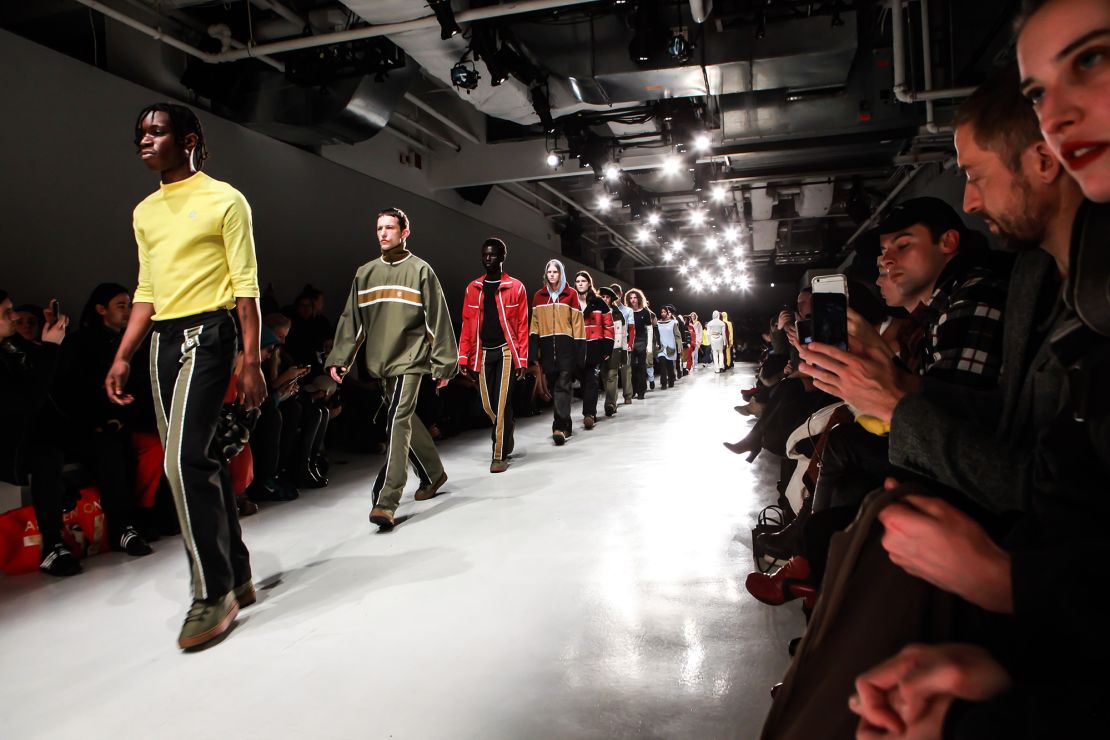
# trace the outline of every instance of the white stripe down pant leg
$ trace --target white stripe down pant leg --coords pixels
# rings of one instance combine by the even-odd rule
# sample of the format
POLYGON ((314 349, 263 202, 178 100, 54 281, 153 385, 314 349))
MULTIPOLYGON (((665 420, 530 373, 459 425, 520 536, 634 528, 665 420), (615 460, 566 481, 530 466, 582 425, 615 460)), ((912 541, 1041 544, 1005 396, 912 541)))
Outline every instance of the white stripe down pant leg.
POLYGON ((387 435, 386 462, 382 486, 375 500, 375 506, 386 509, 392 512, 397 509, 407 480, 407 464, 411 461, 415 467, 420 466, 431 481, 438 480, 443 474, 443 467, 431 436, 415 412, 422 376, 413 374, 381 379, 383 396, 387 407, 386 431, 387 435))
POLYGON ((233 492, 225 466, 210 451, 224 397, 229 384, 237 350, 238 336, 235 322, 227 310, 156 323, 151 345, 151 381, 157 419, 164 452, 163 466, 173 496, 190 569, 193 599, 215 600, 250 579, 249 553, 243 543, 233 492))

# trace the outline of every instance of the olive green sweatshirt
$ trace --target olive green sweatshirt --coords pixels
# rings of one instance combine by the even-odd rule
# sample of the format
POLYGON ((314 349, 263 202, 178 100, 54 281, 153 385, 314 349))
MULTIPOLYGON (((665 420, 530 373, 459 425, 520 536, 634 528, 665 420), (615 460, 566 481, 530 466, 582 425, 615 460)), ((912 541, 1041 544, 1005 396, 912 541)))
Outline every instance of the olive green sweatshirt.
POLYGON ((399 260, 389 261, 379 257, 363 265, 357 270, 347 303, 338 322, 333 347, 324 365, 350 368, 358 350, 362 349, 367 369, 373 377, 384 378, 410 374, 431 374, 437 379, 452 378, 457 372, 458 349, 448 309, 440 283, 429 264, 409 252, 401 251, 399 260))

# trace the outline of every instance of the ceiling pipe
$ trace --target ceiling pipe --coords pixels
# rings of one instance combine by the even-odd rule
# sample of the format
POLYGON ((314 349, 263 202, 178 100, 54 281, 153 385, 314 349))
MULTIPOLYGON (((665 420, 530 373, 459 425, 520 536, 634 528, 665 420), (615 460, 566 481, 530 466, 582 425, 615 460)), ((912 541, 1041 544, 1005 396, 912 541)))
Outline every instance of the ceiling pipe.
POLYGON ((252 4, 260 8, 271 10, 284 19, 303 28, 308 27, 309 24, 307 19, 276 0, 249 0, 252 4))
POLYGON ((690 0, 690 8, 692 17, 695 23, 701 24, 704 23, 708 16, 712 12, 713 6, 713 0, 690 0))
POLYGON ((842 251, 846 251, 856 240, 860 236, 872 226, 878 220, 885 210, 901 192, 906 187, 910 184, 917 175, 926 168, 922 166, 914 168, 911 172, 906 175, 900 183, 896 186, 882 203, 875 209, 871 215, 853 234, 845 243, 842 248, 842 251))
POLYGON ((468 141, 475 144, 483 143, 474 135, 419 98, 410 93, 405 93, 404 99, 468 141))
POLYGON ((442 143, 453 149, 456 152, 461 151, 461 147, 455 142, 429 129, 420 123, 405 115, 397 111, 393 111, 392 117, 429 137, 442 143))
POLYGON ((538 181, 537 185, 547 190, 566 202, 615 237, 615 244, 624 251, 644 263, 652 262, 643 252, 636 247, 625 237, 617 232, 598 218, 591 212, 566 195, 542 181, 538 181))
MULTIPOLYGON (((928 102, 943 99, 968 97, 976 88, 970 87, 917 91, 910 89, 906 80, 905 30, 905 18, 903 0, 892 0, 891 5, 892 37, 893 41, 894 82, 893 91, 897 100, 904 103, 928 102)), ((924 54, 927 61, 925 65, 926 72, 927 88, 931 80, 931 51, 927 45, 929 40, 927 26, 927 4, 923 1, 923 39, 926 44, 924 54)))
MULTIPOLYGON (((96 0, 75 0, 79 3, 183 52, 208 63, 217 64, 252 58, 258 59, 266 55, 342 43, 357 40, 392 35, 425 28, 439 27, 435 14, 404 22, 365 27, 338 32, 257 45, 213 54, 205 52, 189 44, 138 21, 96 0)), ((598 2, 598 0, 523 0, 494 6, 466 10, 455 14, 457 22, 470 22, 598 2)))
MULTIPOLYGON (((363 39, 392 35, 420 29, 440 27, 435 15, 428 15, 414 20, 359 28, 335 33, 257 45, 245 50, 239 50, 213 55, 215 63, 235 61, 263 54, 271 54, 329 45, 363 39)), ((454 14, 458 23, 470 22, 598 2, 598 0, 523 0, 523 1, 466 10, 454 14)))

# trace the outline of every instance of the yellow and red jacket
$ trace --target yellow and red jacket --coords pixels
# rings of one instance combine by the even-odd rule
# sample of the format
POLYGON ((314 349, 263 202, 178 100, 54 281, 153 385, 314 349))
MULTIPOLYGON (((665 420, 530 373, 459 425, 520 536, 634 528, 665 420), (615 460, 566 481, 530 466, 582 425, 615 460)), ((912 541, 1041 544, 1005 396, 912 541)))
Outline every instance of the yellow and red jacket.
POLYGON ((530 330, 530 359, 541 363, 545 374, 560 371, 572 371, 583 363, 585 356, 585 336, 583 315, 579 308, 578 296, 573 287, 567 285, 556 297, 552 297, 546 288, 542 288, 534 294, 530 330))
MULTIPOLYGON (((501 328, 511 352, 514 368, 522 368, 527 365, 529 353, 529 322, 527 293, 521 282, 504 273, 495 299, 501 328)), ((477 372, 482 365, 484 352, 480 338, 482 323, 484 316, 483 276, 467 284, 462 311, 462 327, 460 335, 458 364, 477 372)))

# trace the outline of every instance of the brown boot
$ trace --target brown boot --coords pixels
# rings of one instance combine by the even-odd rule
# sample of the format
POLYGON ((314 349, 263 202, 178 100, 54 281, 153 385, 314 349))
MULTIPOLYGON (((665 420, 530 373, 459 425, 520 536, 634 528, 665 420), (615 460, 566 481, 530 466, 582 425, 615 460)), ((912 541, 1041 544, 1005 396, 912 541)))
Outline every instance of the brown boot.
POLYGON ((491 462, 490 469, 490 473, 499 473, 504 472, 508 469, 509 465, 508 461, 504 460, 495 460, 491 462))
POLYGON ((438 495, 438 490, 444 485, 448 478, 447 474, 443 473, 439 479, 435 482, 420 486, 415 493, 414 499, 418 501, 423 501, 431 499, 438 495))
POLYGON ((596 421, 594 417, 590 416, 587 416, 583 418, 583 423, 586 430, 590 430, 594 428, 596 421))
POLYGON ((374 507, 370 513, 369 519, 372 524, 376 524, 380 529, 388 531, 393 528, 395 524, 393 514, 390 510, 380 507, 374 507))

